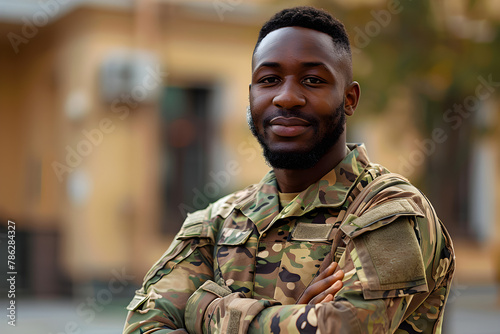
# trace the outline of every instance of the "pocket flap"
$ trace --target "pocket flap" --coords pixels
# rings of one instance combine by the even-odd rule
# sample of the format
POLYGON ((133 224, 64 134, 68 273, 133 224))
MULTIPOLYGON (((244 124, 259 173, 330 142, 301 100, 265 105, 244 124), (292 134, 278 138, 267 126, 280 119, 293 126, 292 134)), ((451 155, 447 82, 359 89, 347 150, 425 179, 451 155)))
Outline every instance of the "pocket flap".
POLYGON ((126 308, 126 309, 130 311, 134 311, 138 309, 149 297, 147 294, 143 294, 137 291, 134 297, 131 302, 130 302, 126 308))
POLYGON ((360 216, 358 216, 351 214, 347 217, 340 227, 345 234, 352 239, 363 233, 377 229, 395 220, 395 218, 402 216, 417 216, 424 217, 423 214, 414 202, 410 199, 395 199, 369 209, 360 216))
POLYGON ((215 240, 210 221, 205 220, 205 210, 202 210, 188 215, 181 229, 176 237, 181 240, 185 240, 193 238, 208 238, 212 240, 212 242, 215 240))
POLYGON ((298 223, 292 232, 291 240, 302 241, 328 241, 330 237, 330 234, 333 228, 333 224, 324 224, 302 223, 298 223))

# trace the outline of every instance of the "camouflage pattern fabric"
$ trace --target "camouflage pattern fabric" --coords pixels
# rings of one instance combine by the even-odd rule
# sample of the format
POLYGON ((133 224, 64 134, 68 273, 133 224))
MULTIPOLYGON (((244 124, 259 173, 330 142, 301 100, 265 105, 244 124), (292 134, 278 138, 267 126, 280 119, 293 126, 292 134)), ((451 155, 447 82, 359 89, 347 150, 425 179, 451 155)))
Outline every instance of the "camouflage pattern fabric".
POLYGON ((302 192, 282 209, 275 177, 272 170, 257 184, 223 198, 205 209, 189 215, 171 246, 146 275, 143 285, 130 304, 124 333, 408 333, 440 333, 445 305, 449 294, 454 268, 454 253, 451 239, 426 198, 410 184, 388 178, 366 196, 355 212, 346 213, 357 194, 378 175, 388 173, 386 169, 370 163, 363 145, 348 145, 350 152, 336 168, 302 192), (321 269, 336 256, 345 275, 342 288, 331 302, 314 305, 295 304, 297 300, 321 269))

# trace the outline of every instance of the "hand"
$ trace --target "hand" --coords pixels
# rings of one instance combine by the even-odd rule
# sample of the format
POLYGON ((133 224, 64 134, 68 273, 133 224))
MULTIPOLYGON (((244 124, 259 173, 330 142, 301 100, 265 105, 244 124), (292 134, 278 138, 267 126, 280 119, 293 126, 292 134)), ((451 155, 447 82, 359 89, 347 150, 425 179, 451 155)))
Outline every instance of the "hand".
POLYGON ((338 265, 336 262, 332 262, 327 268, 316 277, 315 277, 311 283, 306 289, 297 302, 297 304, 311 304, 324 303, 332 301, 335 294, 343 287, 342 281, 344 274, 343 270, 338 269, 338 265))

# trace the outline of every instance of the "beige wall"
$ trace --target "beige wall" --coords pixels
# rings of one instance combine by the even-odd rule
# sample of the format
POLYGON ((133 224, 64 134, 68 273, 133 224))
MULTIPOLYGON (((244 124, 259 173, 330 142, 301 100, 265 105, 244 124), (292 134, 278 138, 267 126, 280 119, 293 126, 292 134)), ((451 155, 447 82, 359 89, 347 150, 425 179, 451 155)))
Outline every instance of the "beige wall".
MULTIPOLYGON (((143 105, 134 110, 123 120, 111 111, 110 105, 102 102, 99 96, 99 68, 104 58, 115 50, 143 46, 134 34, 136 18, 130 13, 91 9, 80 9, 46 27, 16 54, 6 45, 2 48, 0 69, 8 80, 1 80, 0 89, 4 97, 0 136, 2 153, 9 157, 9 164, 0 164, 0 175, 4 175, 0 192, 0 213, 19 221, 18 228, 34 231, 44 228, 61 231, 62 241, 62 266, 77 283, 110 276, 110 268, 126 267, 136 274, 137 282, 168 246, 171 236, 161 235, 158 221, 159 145, 157 105, 143 105), (60 183, 52 165, 56 162, 66 165, 67 145, 76 150, 85 138, 81 131, 95 131, 103 119, 109 119, 113 131, 104 135, 102 142, 70 172, 62 172, 60 183), (80 200, 74 199, 69 190, 79 180, 88 181, 86 195, 80 200), (68 114, 68 108, 82 110, 83 116, 72 119, 68 114), (80 96, 76 108, 68 107, 69 99, 80 96)), ((153 44, 160 63, 169 73, 163 84, 184 85, 203 83, 214 85, 225 98, 221 103, 217 115, 222 121, 218 140, 223 143, 222 156, 237 160, 248 159, 248 148, 258 149, 247 128, 245 118, 250 70, 250 59, 255 37, 255 28, 247 25, 236 26, 232 30, 220 22, 192 21, 167 11, 163 14, 157 46, 153 44), (247 153, 237 149, 243 143, 247 153)), ((242 172, 231 181, 238 187, 258 181, 267 168, 257 154, 252 153, 252 165, 241 162, 242 172)), ((214 163, 214 171, 223 166, 223 161, 214 163)), ((20 27, 9 27, 5 29, 17 31, 20 27)))
MULTIPOLYGON (((62 247, 59 260, 65 272, 76 282, 84 283, 91 279, 108 279, 112 269, 127 268, 127 273, 134 273, 136 283, 168 246, 171 236, 160 233, 159 218, 159 160, 160 154, 158 105, 141 105, 123 120, 112 112, 110 105, 102 102, 99 95, 99 66, 112 50, 146 47, 155 53, 168 74, 163 84, 177 85, 210 84, 216 87, 219 107, 215 115, 220 122, 216 136, 218 161, 213 162, 213 171, 225 169, 225 161, 235 160, 242 170, 231 179, 233 190, 258 181, 268 169, 261 156, 260 149, 248 130, 245 117, 247 104, 251 54, 257 35, 258 27, 268 13, 257 14, 254 23, 227 21, 191 15, 170 5, 160 7, 158 33, 145 44, 137 32, 137 18, 133 12, 96 9, 79 9, 45 27, 15 54, 6 40, 0 41, 0 150, 2 154, 0 165, 0 216, 16 220, 18 228, 28 231, 55 230, 61 233, 62 247), (85 138, 81 131, 97 129, 102 119, 109 119, 113 128, 71 174, 65 174, 60 183, 52 166, 54 161, 65 163, 67 145, 75 149, 85 138), (75 201, 68 192, 70 180, 79 181, 78 177, 89 181, 87 195, 81 202, 75 201), (72 120, 67 113, 68 98, 83 95, 75 110, 87 105, 81 118, 72 120)), ((411 150, 418 133, 412 122, 412 101, 403 89, 391 103, 387 114, 370 116, 360 107, 352 132, 356 139, 368 141, 372 158, 398 172, 399 159, 389 147, 398 152, 411 150), (387 119, 406 125, 395 129, 387 119)), ((491 137, 492 146, 498 148, 500 120, 497 116, 498 125, 491 137)), ((19 31, 19 26, 0 25, 0 32, 19 31)), ((496 228, 496 240, 500 240, 500 230, 496 228)), ((500 157, 497 153, 497 169, 500 164, 500 157)), ((495 200, 500 205, 500 195, 495 200)), ((498 176, 495 183, 500 187, 498 176)))

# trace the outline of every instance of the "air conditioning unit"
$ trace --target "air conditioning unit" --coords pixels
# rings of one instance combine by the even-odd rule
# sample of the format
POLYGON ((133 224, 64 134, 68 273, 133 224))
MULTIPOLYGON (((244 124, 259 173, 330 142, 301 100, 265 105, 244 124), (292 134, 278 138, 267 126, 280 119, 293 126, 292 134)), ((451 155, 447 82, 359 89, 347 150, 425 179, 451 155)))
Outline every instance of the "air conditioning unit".
POLYGON ((127 100, 136 103, 152 103, 158 100, 161 87, 165 85, 165 75, 161 68, 159 60, 153 53, 140 50, 117 50, 110 53, 103 61, 100 68, 100 95, 102 100, 107 103, 112 103, 118 100, 127 100))

